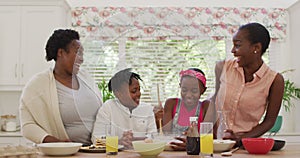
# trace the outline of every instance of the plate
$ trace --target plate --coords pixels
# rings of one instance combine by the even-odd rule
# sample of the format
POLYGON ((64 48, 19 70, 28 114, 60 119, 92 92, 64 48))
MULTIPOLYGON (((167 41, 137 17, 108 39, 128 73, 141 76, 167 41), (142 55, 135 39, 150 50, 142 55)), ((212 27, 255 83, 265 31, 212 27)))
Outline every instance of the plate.
MULTIPOLYGON (((94 153, 105 153, 106 152, 106 148, 91 148, 88 146, 84 146, 86 147, 80 147, 79 152, 94 153)), ((123 145, 118 145, 118 150, 120 151, 125 147, 123 145)))

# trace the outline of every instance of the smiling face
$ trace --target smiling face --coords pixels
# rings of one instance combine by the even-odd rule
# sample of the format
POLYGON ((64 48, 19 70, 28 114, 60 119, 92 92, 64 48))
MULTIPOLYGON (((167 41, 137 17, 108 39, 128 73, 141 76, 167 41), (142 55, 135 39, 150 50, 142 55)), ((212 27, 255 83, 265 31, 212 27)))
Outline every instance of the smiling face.
POLYGON ((233 37, 233 47, 231 51, 236 59, 237 62, 240 67, 246 67, 251 64, 257 61, 257 58, 260 58, 260 54, 258 49, 257 48, 257 44, 251 44, 249 40, 247 39, 248 33, 246 30, 239 30, 233 37), (258 53, 253 53, 256 51, 258 53))
POLYGON ((70 75, 75 74, 77 74, 80 68, 80 66, 83 62, 83 48, 79 40, 74 40, 68 45, 67 50, 63 49, 61 49, 61 53, 59 55, 58 61, 61 68, 63 68, 65 72, 66 73, 70 75))
POLYGON ((181 89, 181 96, 183 100, 185 106, 190 107, 192 107, 197 106, 202 93, 206 90, 205 89, 201 82, 196 78, 194 77, 189 76, 185 76, 183 77, 182 77, 180 85, 181 89))
POLYGON ((117 96, 121 103, 126 106, 130 108, 134 108, 139 105, 140 101, 141 92, 140 91, 140 86, 139 81, 135 78, 131 78, 131 84, 129 85, 126 83, 125 83, 121 86, 120 90, 118 90, 117 96))
POLYGON ((77 74, 80 68, 80 66, 83 62, 83 48, 79 40, 73 40, 71 44, 69 50, 70 53, 68 54, 71 54, 70 60, 73 60, 73 73, 76 74, 77 74))

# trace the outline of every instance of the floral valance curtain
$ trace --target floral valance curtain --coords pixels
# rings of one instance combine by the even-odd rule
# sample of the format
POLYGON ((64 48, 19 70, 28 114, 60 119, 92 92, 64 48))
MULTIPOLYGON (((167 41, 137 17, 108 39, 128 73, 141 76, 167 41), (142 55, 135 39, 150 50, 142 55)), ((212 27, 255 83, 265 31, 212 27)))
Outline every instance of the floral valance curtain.
POLYGON ((149 37, 150 38, 165 39, 172 36, 177 37, 181 37, 187 39, 192 39, 196 37, 210 37, 216 39, 231 38, 233 33, 237 31, 238 27, 249 22, 258 22, 267 27, 270 32, 272 38, 282 40, 286 38, 287 20, 288 13, 286 9, 278 8, 235 8, 213 7, 209 8, 205 7, 186 7, 182 8, 176 7, 131 7, 127 8, 121 7, 103 7, 99 8, 95 7, 78 7, 73 9, 72 10, 72 26, 81 33, 82 37, 87 37, 95 39, 109 40, 113 40, 120 37, 125 37, 130 40, 134 40, 142 37, 145 38, 149 37))

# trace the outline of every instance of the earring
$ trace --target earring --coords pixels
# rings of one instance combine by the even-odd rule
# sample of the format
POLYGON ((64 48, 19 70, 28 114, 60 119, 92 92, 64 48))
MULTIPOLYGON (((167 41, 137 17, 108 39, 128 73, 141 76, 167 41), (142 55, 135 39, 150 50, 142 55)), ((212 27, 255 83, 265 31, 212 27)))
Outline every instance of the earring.
POLYGON ((256 54, 257 52, 255 49, 254 53, 256 54))

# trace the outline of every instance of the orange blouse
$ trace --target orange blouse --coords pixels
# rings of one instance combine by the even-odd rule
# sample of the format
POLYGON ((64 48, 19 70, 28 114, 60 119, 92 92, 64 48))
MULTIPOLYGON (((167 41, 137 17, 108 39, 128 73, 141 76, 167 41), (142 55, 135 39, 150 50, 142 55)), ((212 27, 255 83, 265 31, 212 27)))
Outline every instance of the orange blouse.
POLYGON ((253 127, 257 126, 263 115, 265 111, 268 104, 268 100, 269 90, 276 75, 278 73, 272 70, 264 63, 254 75, 254 79, 250 82, 245 82, 244 72, 242 67, 238 67, 238 65, 236 61, 232 59, 229 60, 226 60, 224 65, 220 79, 220 87, 217 95, 216 102, 216 106, 217 110, 221 110, 228 111, 226 117, 228 128, 233 130, 235 132, 246 132, 250 131, 253 127))

